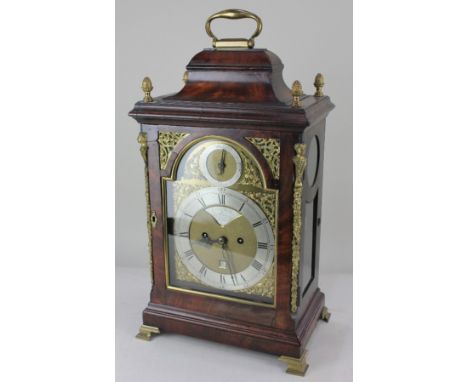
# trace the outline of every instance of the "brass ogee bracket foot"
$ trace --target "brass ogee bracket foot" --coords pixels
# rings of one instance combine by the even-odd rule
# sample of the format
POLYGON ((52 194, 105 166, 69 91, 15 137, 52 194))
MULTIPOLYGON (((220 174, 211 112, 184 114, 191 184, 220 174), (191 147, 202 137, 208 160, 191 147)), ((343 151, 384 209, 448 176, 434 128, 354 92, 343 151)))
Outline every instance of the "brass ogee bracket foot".
POLYGON ((279 359, 281 361, 286 362, 286 363, 288 367, 286 371, 286 373, 287 373, 300 376, 304 376, 309 366, 306 360, 307 351, 304 351, 303 355, 299 358, 295 358, 287 356, 280 356, 279 359))
POLYGON ((136 336, 136 338, 143 340, 150 341, 153 335, 161 334, 160 333, 160 331, 158 327, 154 327, 146 325, 141 325, 139 332, 136 336))
POLYGON ((326 322, 330 322, 329 321, 331 314, 330 312, 329 314, 328 308, 324 306, 322 310, 320 315, 320 319, 326 322))

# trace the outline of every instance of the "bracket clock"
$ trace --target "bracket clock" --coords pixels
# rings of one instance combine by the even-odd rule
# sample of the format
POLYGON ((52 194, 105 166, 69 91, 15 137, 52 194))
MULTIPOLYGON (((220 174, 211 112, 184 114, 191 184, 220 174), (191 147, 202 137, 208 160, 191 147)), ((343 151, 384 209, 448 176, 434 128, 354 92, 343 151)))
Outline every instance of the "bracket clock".
POLYGON ((324 295, 318 287, 318 277, 325 119, 334 106, 322 90, 325 81, 320 73, 315 78, 315 95, 305 95, 299 82, 295 81, 290 89, 283 81, 281 60, 266 49, 254 49, 254 39, 261 32, 262 22, 258 16, 244 10, 225 10, 210 16, 205 25, 207 33, 213 40, 213 48, 204 50, 194 56, 186 67, 183 88, 178 93, 152 98, 153 87, 149 78, 143 80, 144 97, 129 114, 142 126, 138 139, 145 166, 149 250, 152 284, 149 304, 143 312, 143 323, 137 337, 149 340, 155 333, 174 332, 274 354, 287 363, 289 373, 304 375, 307 368, 305 345, 320 318, 328 322, 329 314, 324 304, 324 295), (211 30, 211 21, 218 18, 232 19, 249 18, 256 22, 256 30, 249 39, 218 39, 211 30))

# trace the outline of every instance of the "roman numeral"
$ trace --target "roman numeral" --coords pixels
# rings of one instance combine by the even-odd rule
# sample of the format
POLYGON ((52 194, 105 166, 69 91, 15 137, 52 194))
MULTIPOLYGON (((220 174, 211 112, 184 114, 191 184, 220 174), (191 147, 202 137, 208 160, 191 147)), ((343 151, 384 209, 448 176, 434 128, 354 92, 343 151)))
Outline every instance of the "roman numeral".
POLYGON ((205 265, 202 265, 202 266, 199 271, 200 275, 204 277, 206 276, 207 270, 207 269, 205 265))
POLYGON ((184 216, 185 215, 190 218, 193 218, 193 216, 189 214, 184 212, 184 216))
POLYGON ((244 274, 240 274, 240 275, 244 282, 247 282, 247 279, 242 275, 244 274))
POLYGON ((243 202, 238 211, 240 211, 238 212, 242 211, 243 207, 245 206, 245 202, 243 202))
POLYGON ((257 222, 253 224, 254 229, 255 228, 265 223, 266 222, 264 218, 263 220, 257 222))
POLYGON ((223 193, 219 193, 221 194, 218 194, 219 203, 223 205, 225 205, 226 201, 226 195, 223 193))
POLYGON ((206 204, 203 199, 204 198, 201 198, 197 199, 204 209, 205 207, 206 209, 206 204))
POLYGON ((220 274, 220 282, 223 286, 225 283, 225 278, 223 274, 220 274))
POLYGON ((260 249, 268 249, 268 245, 267 243, 259 242, 258 243, 257 247, 260 249))
POLYGON ((262 268, 263 266, 264 265, 256 260, 253 260, 252 265, 257 271, 260 271, 262 268))
POLYGON ((234 285, 237 285, 237 276, 235 274, 231 274, 231 278, 233 282, 234 285))
POLYGON ((188 238, 189 236, 189 232, 182 232, 175 234, 176 236, 188 238))
POLYGON ((184 253, 187 259, 190 260, 193 258, 194 254, 194 253, 191 249, 184 252, 184 253))

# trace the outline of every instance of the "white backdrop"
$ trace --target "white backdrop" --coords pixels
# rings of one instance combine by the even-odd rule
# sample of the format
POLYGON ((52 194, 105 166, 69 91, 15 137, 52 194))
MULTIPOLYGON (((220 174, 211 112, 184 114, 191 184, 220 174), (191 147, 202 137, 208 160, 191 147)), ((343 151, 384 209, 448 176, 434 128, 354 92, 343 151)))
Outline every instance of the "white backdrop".
MULTIPOLYGON (((196 53, 211 46, 211 41, 204 31, 204 24, 208 16, 217 11, 229 8, 241 8, 254 12, 262 18, 264 26, 262 33, 256 40, 256 47, 269 49, 280 57, 285 67, 283 75, 287 84, 291 85, 294 80, 300 80, 306 93, 312 93, 315 74, 319 72, 324 74, 326 83, 324 91, 337 106, 329 115, 326 132, 321 250, 321 271, 352 272, 352 2, 347 0, 293 1, 274 3, 268 0, 244 1, 207 0, 195 2, 191 1, 119 0, 116 4, 116 264, 120 266, 148 266, 143 165, 136 139, 139 129, 138 124, 126 115, 135 102, 142 98, 141 81, 144 76, 149 76, 153 82, 153 95, 159 95, 180 90, 185 66, 196 53)), ((221 37, 248 36, 254 29, 253 20, 232 21, 218 20, 212 23, 214 32, 221 37)))

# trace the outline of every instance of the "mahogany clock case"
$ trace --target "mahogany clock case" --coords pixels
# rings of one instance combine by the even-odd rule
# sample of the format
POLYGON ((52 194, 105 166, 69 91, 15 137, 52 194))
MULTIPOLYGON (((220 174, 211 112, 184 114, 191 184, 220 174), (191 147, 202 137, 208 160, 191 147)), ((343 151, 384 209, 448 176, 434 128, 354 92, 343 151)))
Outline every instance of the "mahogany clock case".
POLYGON ((158 222, 151 228, 152 248, 151 258, 154 280, 149 304, 143 313, 144 325, 157 327, 163 332, 174 332, 270 353, 298 358, 303 354, 306 343, 316 324, 324 305, 324 295, 318 287, 318 275, 320 238, 321 194, 325 130, 325 118, 334 106, 328 97, 301 96, 301 107, 292 107, 291 91, 282 80, 282 63, 276 55, 264 49, 234 50, 207 49, 197 54, 187 66, 188 79, 183 89, 177 94, 155 98, 153 102, 138 102, 129 114, 139 122, 147 138, 147 157, 150 209, 155 212, 158 222), (243 146, 253 154, 260 165, 269 188, 279 190, 277 246, 277 278, 276 307, 272 308, 216 299, 210 296, 184 293, 167 288, 164 240, 162 178, 169 176, 177 157, 189 143, 208 135, 227 137, 243 146), (305 180, 302 207, 311 202, 315 210, 313 232, 302 232, 303 236, 314 235, 312 254, 301 251, 301 263, 305 256, 313 256, 309 262, 312 267, 310 280, 300 280, 297 312, 291 313, 293 197, 295 144, 304 143, 309 146, 314 139, 318 145, 318 164, 315 179, 311 187, 305 180), (275 179, 264 157, 245 137, 276 138, 280 143, 280 179, 275 179), (172 148, 165 169, 160 170, 158 133, 166 131, 189 133, 172 148))

